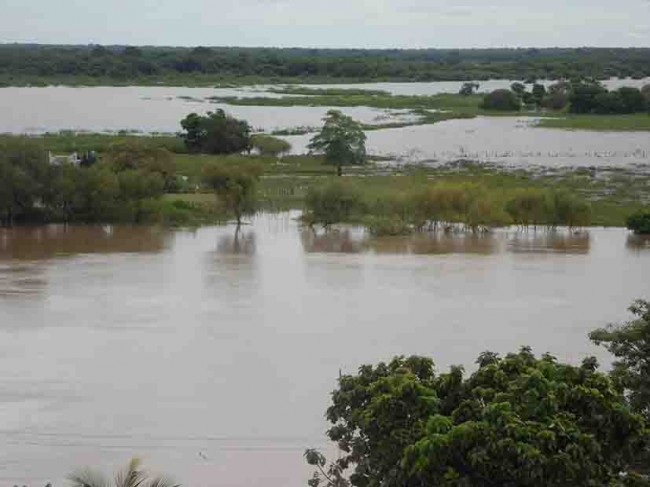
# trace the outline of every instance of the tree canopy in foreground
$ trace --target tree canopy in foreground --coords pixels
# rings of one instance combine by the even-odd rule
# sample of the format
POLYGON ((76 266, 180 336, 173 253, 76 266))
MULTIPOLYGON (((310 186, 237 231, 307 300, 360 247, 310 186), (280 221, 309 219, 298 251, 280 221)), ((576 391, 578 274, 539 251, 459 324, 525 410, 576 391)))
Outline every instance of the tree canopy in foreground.
POLYGON ((448 373, 436 374, 433 361, 423 357, 397 357, 389 363, 362 366, 357 375, 341 375, 326 417, 332 425, 327 434, 340 448, 342 455, 326 472, 322 455, 312 450, 307 451, 307 461, 320 469, 309 484, 347 485, 346 470, 351 469, 350 484, 357 487, 492 486, 524 486, 613 485, 620 480, 646 445, 647 433, 642 416, 634 412, 610 378, 598 371, 595 359, 589 357, 578 367, 560 363, 550 354, 537 358, 528 347, 504 357, 488 352, 479 355, 477 371, 465 379, 462 367, 453 367, 448 373))

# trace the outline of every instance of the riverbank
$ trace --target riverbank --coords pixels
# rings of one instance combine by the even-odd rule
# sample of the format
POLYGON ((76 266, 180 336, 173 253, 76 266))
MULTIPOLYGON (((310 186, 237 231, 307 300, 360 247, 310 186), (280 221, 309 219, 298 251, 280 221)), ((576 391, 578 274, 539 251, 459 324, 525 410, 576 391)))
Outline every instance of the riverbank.
MULTIPOLYGON (((591 169, 573 168, 548 168, 514 169, 492 164, 480 164, 469 161, 434 166, 422 165, 393 165, 380 161, 375 161, 363 166, 346 168, 343 179, 358 191, 361 200, 371 201, 406 191, 424 181, 435 183, 458 185, 478 185, 490 191, 500 192, 503 197, 525 190, 544 190, 550 188, 559 191, 565 191, 582 198, 591 205, 593 226, 625 226, 625 220, 632 213, 650 204, 650 168, 595 168, 591 169)), ((337 179, 334 175, 334 169, 317 156, 290 156, 278 160, 273 158, 251 157, 265 168, 259 183, 259 196, 262 209, 273 211, 304 209, 306 196, 310 190, 337 179)), ((228 162, 232 163, 251 158, 240 156, 199 156, 178 154, 175 158, 177 172, 195 183, 199 182, 202 169, 205 165, 214 162, 228 162)), ((214 195, 207 193, 192 194, 167 194, 165 199, 207 203, 214 202, 214 195)))
MULTIPOLYGON (((261 175, 258 185, 258 198, 261 209, 266 211, 303 210, 308 193, 315 188, 323 187, 333 180, 343 180, 347 182, 361 201, 370 202, 389 199, 395 195, 403 194, 425 183, 462 186, 479 186, 504 201, 521 191, 540 191, 550 189, 575 195, 591 206, 591 226, 624 226, 629 215, 650 204, 650 169, 649 165, 605 166, 583 168, 535 165, 534 160, 525 168, 465 160, 447 163, 442 162, 398 163, 393 160, 380 157, 372 158, 365 166, 345 167, 343 179, 335 178, 335 169, 316 156, 300 155, 277 157, 249 155, 227 156, 187 154, 181 139, 171 135, 162 136, 86 134, 61 133, 29 138, 40 150, 61 153, 96 151, 100 158, 113 146, 132 147, 128 150, 148 151, 166 148, 173 173, 166 172, 166 178, 175 178, 161 199, 146 205, 146 212, 142 213, 142 223, 160 222, 167 225, 185 225, 198 226, 228 219, 217 207, 216 198, 202 183, 203 168, 212 163, 235 164, 254 162, 261 167, 261 175)), ((0 142, 9 143, 19 137, 1 136, 0 142)))

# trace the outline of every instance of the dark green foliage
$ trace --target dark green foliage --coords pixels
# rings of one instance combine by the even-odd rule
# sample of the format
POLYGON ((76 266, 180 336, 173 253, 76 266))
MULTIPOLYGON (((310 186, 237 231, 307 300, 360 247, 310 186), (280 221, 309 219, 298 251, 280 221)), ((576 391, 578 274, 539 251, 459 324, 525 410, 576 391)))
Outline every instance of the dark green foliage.
POLYGON ((342 167, 346 165, 360 165, 366 162, 365 134, 361 125, 348 116, 337 110, 330 110, 327 114, 321 131, 312 138, 308 146, 309 150, 324 154, 326 162, 337 167, 337 175, 342 176, 342 167))
POLYGON ((353 469, 350 481, 353 486, 366 487, 485 486, 529 486, 608 485, 626 470, 646 441, 644 423, 641 417, 632 413, 606 375, 596 371, 597 365, 594 359, 586 359, 581 367, 560 364, 548 354, 538 359, 527 348, 501 359, 494 353, 484 353, 478 358, 479 370, 464 380, 462 368, 453 367, 449 373, 436 375, 431 360, 419 357, 396 358, 391 363, 360 367, 358 375, 341 375, 338 389, 333 392, 327 418, 333 424, 327 435, 341 448, 341 456, 336 463, 342 469, 353 469))
MULTIPOLYGON (((148 221, 155 218, 158 211, 157 202, 164 189, 166 176, 174 177, 173 162, 162 151, 163 159, 142 157, 145 152, 127 151, 121 146, 110 153, 109 162, 100 162, 86 168, 66 163, 54 166, 49 164, 41 139, 19 138, 2 138, 0 142, 0 224, 26 223, 56 221, 109 222, 117 221, 136 222, 148 221)), ((151 154, 159 154, 156 149, 151 154)))
POLYGON ((628 217, 626 222, 627 228, 637 234, 650 234, 650 210, 640 210, 636 212, 628 217))
POLYGON ((487 110, 506 111, 519 111, 521 108, 521 99, 515 92, 505 89, 501 89, 493 91, 484 97, 480 108, 487 110))
POLYGON ((239 120, 227 114, 220 109, 215 112, 208 112, 204 117, 193 112, 180 122, 183 129, 180 135, 184 140, 188 150, 193 153, 224 154, 240 153, 251 149, 250 127, 246 121, 239 120))
POLYGON ((456 392, 460 398, 451 411, 442 411, 429 419, 423 438, 407 449, 405 465, 411 475, 424 485, 468 486, 473 485, 561 486, 572 485, 606 485, 615 480, 634 458, 638 448, 644 445, 644 424, 642 419, 631 412, 606 376, 595 371, 594 359, 585 360, 581 368, 558 363, 548 355, 538 360, 525 348, 521 352, 482 366, 456 392))
POLYGON ((615 383, 621 391, 625 392, 633 409, 641 414, 650 422, 650 302, 638 299, 629 309, 635 317, 633 320, 593 331, 590 335, 590 339, 599 345, 604 345, 611 354, 616 358, 611 375, 615 383))
POLYGON ((9 84, 41 83, 51 81, 93 84, 166 83, 177 86, 179 82, 214 85, 214 81, 246 78, 255 81, 263 79, 350 80, 441 81, 499 79, 565 79, 591 77, 605 79, 614 76, 650 76, 650 48, 620 49, 582 48, 544 49, 473 49, 457 50, 439 49, 371 50, 349 49, 299 49, 198 47, 194 48, 98 46, 48 46, 7 44, 0 46, 0 83, 9 84))
POLYGON ((569 99, 570 105, 570 111, 573 113, 580 113, 584 114, 594 112, 597 105, 596 98, 600 95, 607 93, 607 91, 600 83, 594 82, 589 83, 583 82, 573 83, 571 87, 569 99))
POLYGON ((586 114, 590 113, 603 114, 626 114, 643 112, 647 110, 647 103, 645 98, 640 89, 628 87, 622 87, 617 90, 612 91, 608 91, 601 85, 597 83, 574 83, 571 88, 570 101, 570 111, 573 113, 586 114))
POLYGON ((30 216, 34 212, 36 202, 41 198, 51 176, 51 168, 47 162, 46 153, 42 145, 27 138, 0 139, 0 224, 10 225, 30 216))
POLYGON ((241 224, 242 216, 256 212, 256 184, 261 174, 261 169, 256 163, 212 163, 205 166, 203 170, 203 181, 205 185, 214 191, 225 211, 234 215, 238 224, 241 224))

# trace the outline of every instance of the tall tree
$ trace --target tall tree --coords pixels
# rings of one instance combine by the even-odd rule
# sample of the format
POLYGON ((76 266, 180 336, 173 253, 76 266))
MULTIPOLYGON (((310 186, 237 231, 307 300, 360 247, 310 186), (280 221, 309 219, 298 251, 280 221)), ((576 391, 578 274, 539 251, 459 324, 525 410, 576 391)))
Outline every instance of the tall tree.
POLYGON ((310 151, 324 154, 326 163, 336 166, 338 176, 342 175, 343 166, 350 165, 360 165, 366 163, 366 149, 365 145, 366 137, 360 124, 337 110, 330 110, 324 120, 324 124, 320 132, 312 138, 308 146, 310 151))

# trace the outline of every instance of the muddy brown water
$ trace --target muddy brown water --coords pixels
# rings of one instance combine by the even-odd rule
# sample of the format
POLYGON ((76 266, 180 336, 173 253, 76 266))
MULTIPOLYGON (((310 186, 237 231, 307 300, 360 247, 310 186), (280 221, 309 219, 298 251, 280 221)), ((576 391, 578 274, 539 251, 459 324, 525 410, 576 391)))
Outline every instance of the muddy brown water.
POLYGON ((361 364, 387 360, 397 354, 423 354, 434 357, 441 371, 456 363, 471 369, 475 357, 485 349, 505 353, 526 344, 574 363, 593 353, 606 365, 610 359, 585 336, 592 328, 630 317, 625 310, 634 298, 650 296, 650 243, 621 229, 593 229, 581 234, 501 230, 489 235, 443 235, 372 239, 359 228, 344 228, 328 233, 300 229, 293 213, 258 216, 237 235, 233 226, 207 227, 192 231, 120 226, 51 226, 0 230, 0 485, 60 485, 72 466, 100 465, 109 471, 137 454, 156 470, 170 473, 186 486, 304 486, 309 473, 301 461, 304 447, 326 447, 324 413, 339 371, 352 373, 361 364))

